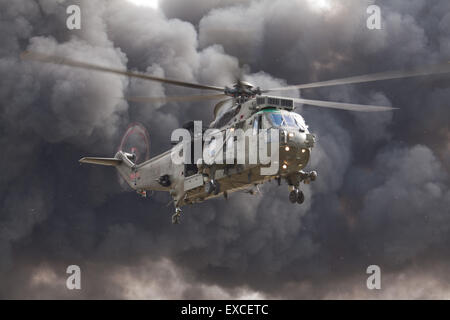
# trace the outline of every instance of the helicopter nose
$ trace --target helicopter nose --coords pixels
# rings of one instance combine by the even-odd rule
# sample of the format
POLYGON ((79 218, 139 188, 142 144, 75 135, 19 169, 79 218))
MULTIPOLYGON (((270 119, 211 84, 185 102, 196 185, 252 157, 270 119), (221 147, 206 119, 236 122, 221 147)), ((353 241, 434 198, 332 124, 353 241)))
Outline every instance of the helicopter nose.
POLYGON ((302 169, 306 166, 309 161, 311 149, 313 145, 314 141, 312 135, 306 132, 302 132, 299 130, 292 129, 294 130, 284 130, 279 134, 281 134, 280 145, 280 158, 283 163, 281 169, 284 172, 293 171, 297 171, 302 169))
POLYGON ((282 141, 288 149, 291 148, 300 149, 305 148, 305 149, 314 147, 315 138, 312 134, 295 130, 291 130, 289 131, 285 131, 283 135, 284 141, 282 141))

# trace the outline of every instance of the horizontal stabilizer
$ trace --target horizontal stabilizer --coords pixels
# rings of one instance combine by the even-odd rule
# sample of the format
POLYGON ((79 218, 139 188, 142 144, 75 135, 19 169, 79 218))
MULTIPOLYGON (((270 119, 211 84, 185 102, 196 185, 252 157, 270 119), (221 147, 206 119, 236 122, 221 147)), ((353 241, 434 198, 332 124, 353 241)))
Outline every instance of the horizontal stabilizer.
POLYGON ((90 157, 89 157, 84 157, 80 159, 79 162, 83 163, 87 163, 99 165, 111 166, 115 166, 119 165, 122 161, 121 159, 113 158, 90 157))

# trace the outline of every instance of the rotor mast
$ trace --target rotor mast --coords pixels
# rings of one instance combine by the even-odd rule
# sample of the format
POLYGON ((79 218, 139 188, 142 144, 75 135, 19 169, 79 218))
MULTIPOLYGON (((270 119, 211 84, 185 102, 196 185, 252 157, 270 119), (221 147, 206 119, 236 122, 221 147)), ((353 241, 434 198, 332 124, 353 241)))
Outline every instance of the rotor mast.
POLYGON ((253 88, 255 87, 250 83, 245 81, 240 80, 236 80, 238 81, 233 85, 233 88, 225 87, 224 90, 224 94, 233 98, 243 98, 247 100, 249 98, 253 97, 257 95, 261 95, 262 91, 261 91, 260 87, 253 88))

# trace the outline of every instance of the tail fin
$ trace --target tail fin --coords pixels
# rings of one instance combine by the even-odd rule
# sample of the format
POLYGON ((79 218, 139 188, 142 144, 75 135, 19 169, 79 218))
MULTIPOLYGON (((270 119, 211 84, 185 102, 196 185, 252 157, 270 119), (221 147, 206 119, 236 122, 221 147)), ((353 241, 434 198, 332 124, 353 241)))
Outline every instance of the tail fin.
POLYGON ((119 174, 126 182, 131 188, 136 189, 136 179, 137 177, 135 169, 134 171, 135 163, 129 158, 133 158, 134 155, 118 151, 113 158, 93 157, 84 157, 79 160, 80 163, 86 163, 98 165, 111 166, 117 169, 119 174))
POLYGON ((80 163, 87 163, 99 165, 110 166, 117 166, 121 164, 122 163, 122 159, 112 158, 91 157, 84 157, 79 160, 80 163))

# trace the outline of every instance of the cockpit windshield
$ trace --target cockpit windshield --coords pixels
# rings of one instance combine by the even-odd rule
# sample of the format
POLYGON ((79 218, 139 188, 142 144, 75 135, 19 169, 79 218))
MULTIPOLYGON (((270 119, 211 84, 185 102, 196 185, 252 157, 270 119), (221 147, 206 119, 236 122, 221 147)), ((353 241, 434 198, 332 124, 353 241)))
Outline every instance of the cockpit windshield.
POLYGON ((285 124, 285 122, 281 113, 276 113, 272 112, 267 114, 269 120, 273 126, 277 127, 284 126, 285 124))
POLYGON ((286 114, 283 115, 283 116, 287 125, 287 126, 292 127, 297 127, 297 125, 295 121, 290 115, 286 114))
POLYGON ((266 115, 270 122, 274 127, 291 127, 303 129, 303 124, 299 122, 296 118, 292 116, 288 113, 280 112, 267 112, 266 115))

